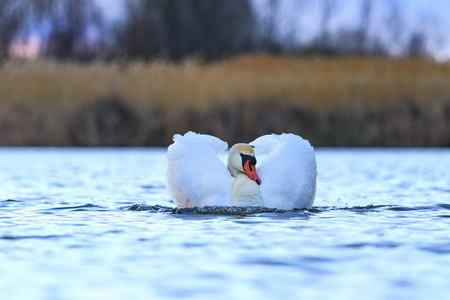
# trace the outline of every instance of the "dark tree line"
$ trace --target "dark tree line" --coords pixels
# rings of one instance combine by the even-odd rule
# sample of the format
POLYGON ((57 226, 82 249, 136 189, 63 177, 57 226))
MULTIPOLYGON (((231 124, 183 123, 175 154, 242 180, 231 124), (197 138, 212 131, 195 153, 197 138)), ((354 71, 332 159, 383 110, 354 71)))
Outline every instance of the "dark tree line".
POLYGON ((320 15, 317 21, 320 28, 316 38, 311 41, 301 43, 295 42, 298 24, 292 24, 291 36, 281 37, 279 25, 283 17, 280 13, 280 7, 284 0, 267 0, 267 14, 263 18, 255 12, 254 1, 250 0, 131 0, 125 1, 123 18, 113 25, 107 24, 100 9, 94 0, 0 0, 0 59, 8 57, 11 44, 20 39, 25 40, 29 36, 39 34, 41 42, 41 54, 48 57, 78 59, 100 57, 108 58, 123 57, 133 59, 152 59, 161 57, 177 61, 190 56, 196 56, 208 61, 236 55, 245 52, 257 52, 335 55, 375 55, 388 56, 393 48, 401 49, 402 55, 419 56, 426 56, 427 35, 420 31, 413 31, 405 41, 400 42, 405 34, 402 18, 402 11, 396 1, 386 1, 389 13, 384 23, 390 40, 382 40, 371 32, 375 0, 360 0, 359 20, 354 27, 332 30, 330 25, 341 6, 340 0, 322 0, 318 1, 298 0, 297 10, 290 14, 301 16, 311 8, 311 3, 319 3, 320 15))
POLYGON ((17 4, 15 0, 2 0, 0 3, 0 58, 7 56, 9 48, 14 39, 17 37, 22 27, 22 21, 24 16, 24 12, 21 6, 17 4))
POLYGON ((8 49, 15 40, 20 39, 25 39, 32 35, 39 35, 41 43, 41 51, 45 56, 59 58, 69 58, 78 57, 84 54, 91 45, 89 38, 89 31, 99 29, 103 26, 101 10, 96 6, 92 0, 0 0, 0 58, 8 56, 8 49))
POLYGON ((251 50, 255 22, 251 6, 248 0, 142 0, 126 2, 125 18, 116 28, 116 47, 120 52, 132 57, 150 58, 157 56, 165 56, 174 60, 179 60, 187 56, 198 55, 207 60, 211 60, 251 50))
POLYGON ((100 28, 102 25, 102 17, 100 9, 93 4, 92 0, 34 0, 35 9, 41 22, 48 23, 48 32, 43 36, 45 55, 61 58, 67 58, 75 56, 87 51, 89 40, 88 33, 91 28, 100 28), (39 5, 39 1, 41 1, 42 5, 39 5))

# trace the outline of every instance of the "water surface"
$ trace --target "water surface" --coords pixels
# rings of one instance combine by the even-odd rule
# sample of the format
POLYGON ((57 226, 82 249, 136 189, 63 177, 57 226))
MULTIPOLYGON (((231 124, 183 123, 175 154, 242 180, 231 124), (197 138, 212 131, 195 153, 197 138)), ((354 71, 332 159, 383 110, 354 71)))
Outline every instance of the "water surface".
POLYGON ((450 292, 450 150, 400 149, 320 149, 316 151, 319 171, 317 196, 313 209, 289 211, 241 211, 234 215, 176 210, 165 188, 166 149, 76 149, 2 148, 0 152, 0 281, 1 299, 278 299, 437 299, 450 292))

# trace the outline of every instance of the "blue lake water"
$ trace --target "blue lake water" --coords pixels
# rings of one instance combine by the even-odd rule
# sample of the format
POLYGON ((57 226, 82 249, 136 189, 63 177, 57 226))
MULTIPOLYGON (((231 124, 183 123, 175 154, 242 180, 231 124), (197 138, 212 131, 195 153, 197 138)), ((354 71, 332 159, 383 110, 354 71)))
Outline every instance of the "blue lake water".
POLYGON ((317 194, 313 209, 293 211, 228 215, 158 212, 154 205, 174 207, 165 188, 166 149, 112 149, 2 148, 0 154, 0 299, 7 299, 292 299, 438 299, 450 293, 450 149, 318 149, 316 153, 319 172, 317 194))

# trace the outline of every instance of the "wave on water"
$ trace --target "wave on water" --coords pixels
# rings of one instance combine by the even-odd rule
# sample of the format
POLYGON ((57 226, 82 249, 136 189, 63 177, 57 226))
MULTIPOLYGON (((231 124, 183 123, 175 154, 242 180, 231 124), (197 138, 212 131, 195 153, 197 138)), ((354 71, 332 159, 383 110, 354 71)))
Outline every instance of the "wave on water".
MULTIPOLYGON (((374 205, 345 207, 329 206, 318 206, 307 209, 301 209, 285 210, 276 208, 258 207, 218 206, 211 206, 188 208, 182 208, 157 205, 135 204, 117 208, 121 210, 140 211, 146 211, 152 213, 181 214, 198 215, 243 215, 269 213, 284 214, 284 213, 311 214, 322 213, 332 211, 347 211, 359 213, 363 213, 389 211, 403 212, 416 211, 445 211, 450 210, 450 204, 444 203, 437 203, 439 204, 415 206, 385 205, 374 205)), ((87 203, 87 204, 68 206, 58 206, 46 209, 48 211, 62 210, 79 211, 106 210, 110 210, 112 207, 105 207, 98 205, 87 203)), ((21 200, 9 199, 4 200, 0 200, 0 207, 9 207, 25 202, 21 200)), ((447 213, 441 217, 450 217, 447 213)))
POLYGON ((263 213, 283 213, 286 211, 281 209, 262 207, 249 207, 227 206, 209 206, 189 208, 168 207, 157 205, 151 205, 135 204, 130 206, 120 208, 125 210, 140 211, 147 211, 153 213, 183 214, 199 214, 206 215, 204 214, 219 215, 241 215, 263 213))
POLYGON ((7 235, 3 236, 0 236, 0 240, 14 240, 33 239, 51 239, 68 237, 72 236, 70 235, 35 235, 17 236, 12 236, 7 235))
POLYGON ((93 209, 91 208, 100 209, 104 209, 104 208, 98 205, 90 204, 83 204, 85 205, 71 206, 64 206, 51 208, 50 210, 64 210, 83 211, 87 211, 93 209))
POLYGON ((341 208, 331 206, 315 207, 307 209, 300 209, 286 210, 274 208, 260 207, 215 206, 211 206, 188 208, 169 207, 157 205, 152 205, 136 204, 129 206, 119 208, 123 210, 142 211, 147 211, 151 213, 185 214, 199 214, 204 215, 208 214, 213 215, 241 215, 267 213, 287 213, 291 212, 298 213, 320 213, 330 211, 348 211, 361 213, 362 212, 376 212, 389 210, 392 211, 427 211, 450 210, 450 204, 441 203, 435 205, 425 206, 409 207, 393 205, 373 205, 363 206, 345 207, 341 208))

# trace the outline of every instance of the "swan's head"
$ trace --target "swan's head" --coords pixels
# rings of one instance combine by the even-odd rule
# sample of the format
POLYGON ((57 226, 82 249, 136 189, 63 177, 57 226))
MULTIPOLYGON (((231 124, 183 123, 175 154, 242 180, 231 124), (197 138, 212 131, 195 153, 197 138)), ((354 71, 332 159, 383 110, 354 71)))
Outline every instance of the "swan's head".
POLYGON ((248 144, 240 143, 236 144, 230 149, 228 159, 228 168, 232 176, 236 177, 239 173, 243 173, 247 175, 250 179, 254 181, 259 185, 261 184, 261 180, 256 172, 255 166, 257 162, 255 157, 255 153, 253 147, 248 144))

